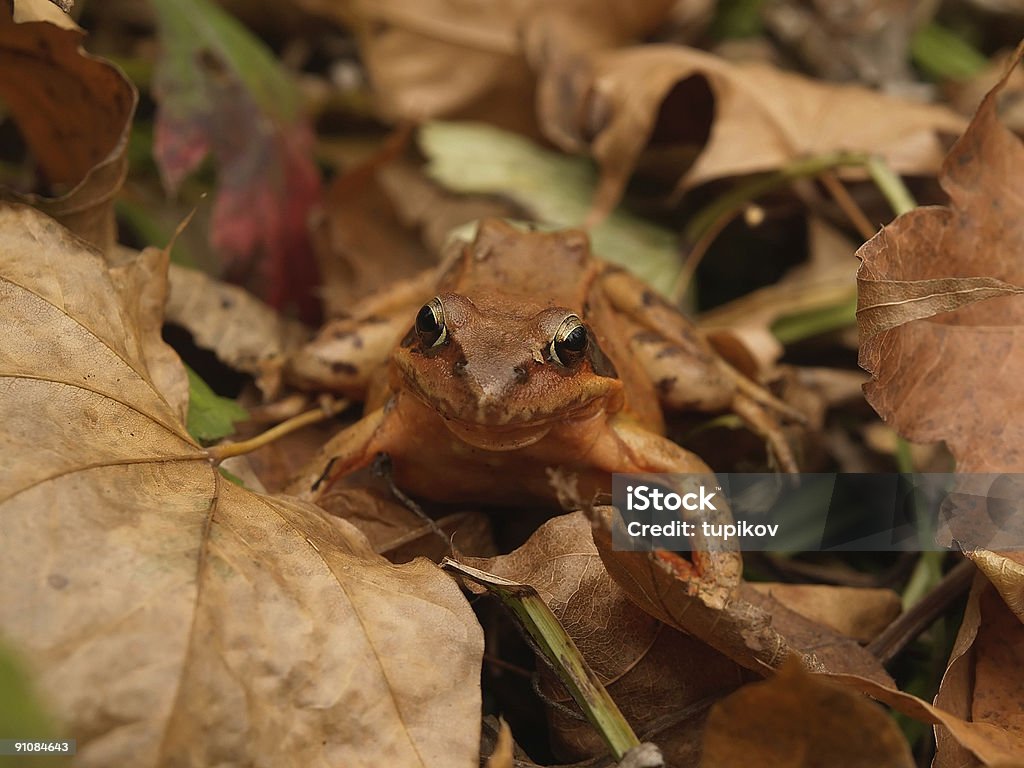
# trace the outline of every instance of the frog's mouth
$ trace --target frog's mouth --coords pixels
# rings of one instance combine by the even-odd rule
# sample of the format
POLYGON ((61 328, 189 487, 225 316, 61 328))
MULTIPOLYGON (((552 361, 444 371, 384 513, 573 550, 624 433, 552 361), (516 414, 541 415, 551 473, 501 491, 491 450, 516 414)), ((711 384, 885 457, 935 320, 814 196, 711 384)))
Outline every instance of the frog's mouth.
POLYGON ((464 442, 475 447, 491 451, 508 451, 527 447, 536 443, 545 437, 551 429, 552 424, 537 424, 521 426, 503 426, 499 427, 488 425, 473 424, 445 417, 445 425, 454 435, 464 442))

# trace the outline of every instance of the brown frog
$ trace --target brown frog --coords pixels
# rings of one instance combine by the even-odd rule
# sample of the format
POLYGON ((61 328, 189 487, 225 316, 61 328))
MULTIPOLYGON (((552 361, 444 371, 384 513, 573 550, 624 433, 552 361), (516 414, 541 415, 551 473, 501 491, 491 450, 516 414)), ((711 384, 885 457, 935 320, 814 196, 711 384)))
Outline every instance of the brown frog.
POLYGON ((788 413, 788 408, 719 359, 686 319, 627 272, 592 257, 587 236, 578 230, 552 233, 524 232, 498 220, 482 222, 474 242, 457 249, 440 267, 365 301, 348 318, 331 323, 289 363, 292 381, 367 399, 366 416, 331 440, 291 490, 315 501, 334 483, 386 454, 391 458, 394 483, 410 495, 433 500, 497 504, 550 503, 555 499, 549 472, 556 469, 577 478, 580 498, 609 489, 612 472, 711 473, 703 460, 664 437, 661 406, 717 410, 730 407, 767 440, 784 469, 796 470, 792 455, 770 410, 788 413))

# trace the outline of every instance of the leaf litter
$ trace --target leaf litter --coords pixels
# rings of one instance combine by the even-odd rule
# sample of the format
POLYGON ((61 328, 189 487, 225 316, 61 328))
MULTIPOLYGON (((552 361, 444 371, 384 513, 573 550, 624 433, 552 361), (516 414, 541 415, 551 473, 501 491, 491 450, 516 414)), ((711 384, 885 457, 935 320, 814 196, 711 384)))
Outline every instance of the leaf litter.
MULTIPOLYGON (((106 261, 44 218, 15 207, 0 210, 4 338, 0 515, 25 546, 0 568, 0 588, 14 600, 0 609, 5 633, 24 649, 32 672, 68 733, 79 738, 81 764, 186 764, 271 755, 276 764, 457 765, 477 762, 481 699, 481 626, 449 579, 424 559, 398 568, 374 552, 399 560, 441 553, 412 510, 357 491, 339 493, 330 514, 282 497, 254 494, 225 481, 184 427, 189 394, 184 367, 159 337, 164 320, 166 253, 113 248, 113 201, 126 169, 124 150, 135 94, 117 70, 79 52, 80 35, 23 23, 36 13, 72 27, 48 2, 16 2, 12 25, 0 20, 0 61, 25 40, 53 38, 59 54, 34 65, 59 82, 64 70, 87 93, 77 127, 108 119, 103 130, 47 147, 38 93, 20 105, 2 88, 46 181, 67 175, 44 192, 7 191, 54 215, 104 252, 106 261)), ((738 64, 684 47, 635 45, 666 19, 671 3, 563 3, 528 17, 526 3, 474 20, 442 0, 420 8, 396 1, 328 6, 315 0, 299 4, 352 24, 373 80, 379 115, 478 119, 593 156, 598 170, 481 125, 430 123, 420 131, 433 177, 449 190, 429 186, 410 163, 410 156, 367 165, 370 182, 355 173, 336 187, 317 256, 328 269, 337 254, 357 261, 377 249, 406 249, 417 264, 436 250, 443 229, 507 201, 451 193, 503 194, 517 209, 561 227, 609 216, 593 235, 609 238, 598 250, 622 256, 668 292, 677 242, 663 215, 640 217, 616 207, 629 179, 657 173, 677 193, 782 166, 809 153, 869 148, 900 172, 933 175, 944 145, 965 123, 947 109, 787 75, 763 64, 738 64)), ((1022 753, 1018 675, 1022 572, 1018 554, 977 548, 977 578, 937 702, 939 709, 897 690, 863 643, 892 617, 894 594, 827 586, 740 584, 723 594, 695 594, 668 556, 619 554, 579 513, 542 525, 519 551, 487 561, 488 567, 537 586, 637 726, 683 764, 766 761, 808 749, 854 765, 859 758, 908 765, 907 745, 880 711, 851 688, 927 722, 939 723, 936 766, 1009 763, 1022 753)), ((891 225, 860 250, 861 359, 875 377, 867 392, 872 404, 907 438, 946 439, 961 469, 1006 471, 1016 467, 1022 440, 1004 414, 1018 411, 1011 368, 1021 359, 1013 334, 1022 278, 1013 209, 1019 140, 998 124, 997 86, 942 166, 947 209, 923 208, 891 225), (974 407, 963 407, 970 392, 989 393, 974 407)), ((155 91, 163 99, 157 150, 166 181, 177 188, 211 146, 221 174, 213 238, 241 270, 262 270, 275 305, 302 306, 310 318, 310 213, 319 198, 312 139, 285 71, 237 27, 199 2, 186 13, 158 4, 168 57, 155 91), (241 114, 272 133, 242 132, 231 153, 226 147, 241 114)), ((197 275, 173 269, 169 318, 233 367, 253 375, 266 398, 285 395, 281 359, 309 331, 245 294, 197 275)), ((747 329, 729 319, 715 330, 761 338, 747 351, 767 376, 782 350, 765 340, 813 282, 797 273, 774 292, 761 293, 747 329)), ((601 741, 566 712, 568 700, 547 670, 541 672, 554 749, 566 760, 600 759, 601 741)), ((443 518, 472 554, 493 547, 491 519, 468 509, 443 518)), ((334 314, 345 314, 345 268, 331 272, 322 286, 334 314)), ((525 756, 505 726, 495 765, 525 756)), ((839 286, 846 268, 838 259, 818 276, 839 286)))

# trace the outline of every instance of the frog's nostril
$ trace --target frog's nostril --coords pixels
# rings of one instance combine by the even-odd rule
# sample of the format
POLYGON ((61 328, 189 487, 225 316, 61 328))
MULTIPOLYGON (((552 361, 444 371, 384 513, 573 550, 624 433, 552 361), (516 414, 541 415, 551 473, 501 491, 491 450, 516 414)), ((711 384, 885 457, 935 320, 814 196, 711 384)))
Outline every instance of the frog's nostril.
POLYGON ((463 358, 456 361, 453 365, 452 370, 455 375, 465 375, 465 370, 467 366, 467 361, 463 358))
POLYGON ((528 370, 524 366, 516 365, 512 369, 517 384, 525 384, 529 378, 528 370))

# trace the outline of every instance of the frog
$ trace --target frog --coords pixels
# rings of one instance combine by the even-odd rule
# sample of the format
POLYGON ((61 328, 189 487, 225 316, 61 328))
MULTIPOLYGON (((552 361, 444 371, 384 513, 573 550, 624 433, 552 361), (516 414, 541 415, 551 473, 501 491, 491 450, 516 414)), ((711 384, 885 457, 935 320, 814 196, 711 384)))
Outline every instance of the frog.
MULTIPOLYGON (((612 473, 675 473, 713 477, 704 460, 664 436, 664 407, 730 408, 768 440, 784 469, 797 469, 775 414, 793 415, 790 408, 718 357, 692 323, 634 275, 595 256, 584 230, 524 231, 502 220, 483 220, 472 243, 457 243, 438 266, 363 301, 346 317, 327 323, 315 338, 288 361, 287 376, 297 386, 365 399, 365 415, 323 446, 288 491, 317 503, 334 485, 386 455, 394 484, 410 497, 439 502, 508 506, 556 503, 552 474, 572 478, 577 498, 594 498, 610 490, 612 473)), ((717 554, 699 565, 708 578, 736 578, 738 566, 733 558, 717 554)))

